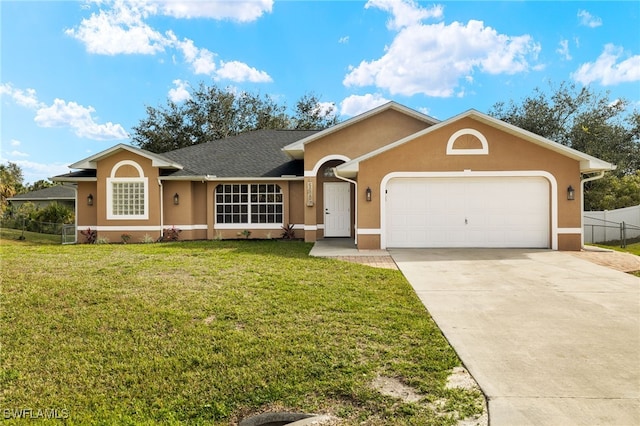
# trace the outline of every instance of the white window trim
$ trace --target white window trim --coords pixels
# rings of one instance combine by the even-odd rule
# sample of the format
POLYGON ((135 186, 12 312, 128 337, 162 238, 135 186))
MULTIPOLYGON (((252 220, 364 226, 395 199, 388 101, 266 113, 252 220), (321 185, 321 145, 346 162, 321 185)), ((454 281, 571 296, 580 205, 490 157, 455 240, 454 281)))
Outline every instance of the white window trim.
MULTIPOLYGON (((285 222, 265 223, 251 223, 251 213, 250 209, 252 205, 250 201, 251 191, 251 185, 256 184, 253 180, 251 183, 240 183, 237 185, 246 185, 248 190, 248 203, 247 201, 248 210, 247 217, 250 222, 244 223, 220 223, 218 222, 216 209, 214 209, 214 227, 217 229, 235 229, 239 230, 250 229, 281 229, 285 222)), ((284 221, 285 213, 285 205, 284 194, 282 187, 279 183, 272 183, 279 187, 282 198, 282 216, 284 221)), ((217 186, 214 190, 214 201, 217 194, 217 186)), ((216 202, 214 206, 218 206, 216 202)))
POLYGON ((144 176, 144 172, 141 166, 133 160, 122 160, 114 165, 111 171, 110 177, 106 179, 107 191, 107 216, 107 220, 148 220, 149 216, 149 191, 148 178, 144 176), (144 214, 140 215, 119 215, 113 214, 113 183, 138 183, 140 182, 144 183, 144 214), (125 177, 119 178, 115 177, 118 169, 121 167, 126 165, 134 167, 138 173, 138 177, 125 177))
POLYGON ((148 178, 145 177, 141 178, 135 178, 128 177, 124 178, 107 178, 107 220, 148 220, 149 216, 149 191, 148 178), (138 183, 142 182, 144 186, 144 214, 140 215, 117 215, 113 213, 113 183, 138 183))
POLYGON ((482 133, 474 129, 469 128, 465 128, 457 131, 450 137, 447 143, 446 152, 447 155, 488 155, 489 152, 487 139, 482 133), (454 148, 454 144, 458 138, 465 135, 470 135, 474 136, 480 140, 482 148, 475 148, 471 149, 467 148, 454 148))

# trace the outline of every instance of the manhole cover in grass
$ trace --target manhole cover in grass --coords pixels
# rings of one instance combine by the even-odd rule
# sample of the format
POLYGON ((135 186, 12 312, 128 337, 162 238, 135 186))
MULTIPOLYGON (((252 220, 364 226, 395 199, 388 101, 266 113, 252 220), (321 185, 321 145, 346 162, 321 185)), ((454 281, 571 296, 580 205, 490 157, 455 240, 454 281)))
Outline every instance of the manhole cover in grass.
POLYGON ((270 413, 264 413, 241 420, 238 426, 284 426, 305 419, 315 416, 311 414, 286 412, 272 412, 270 413))

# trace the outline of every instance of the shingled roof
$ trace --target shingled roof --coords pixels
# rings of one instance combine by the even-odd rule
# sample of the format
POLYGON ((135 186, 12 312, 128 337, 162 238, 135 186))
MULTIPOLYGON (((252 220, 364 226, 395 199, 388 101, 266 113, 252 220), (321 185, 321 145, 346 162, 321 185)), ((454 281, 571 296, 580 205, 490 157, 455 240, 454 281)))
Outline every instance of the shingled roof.
POLYGON ((185 168, 165 175, 173 177, 190 176, 213 176, 221 178, 270 177, 280 177, 284 175, 303 176, 303 162, 299 160, 294 160, 282 151, 283 147, 318 132, 317 130, 265 130, 247 132, 227 138, 167 152, 160 155, 180 164, 185 168))
POLYGON ((33 191, 16 195, 8 200, 19 200, 23 201, 40 200, 55 200, 64 199, 75 200, 75 193, 74 189, 66 186, 58 185, 54 185, 54 186, 33 191))

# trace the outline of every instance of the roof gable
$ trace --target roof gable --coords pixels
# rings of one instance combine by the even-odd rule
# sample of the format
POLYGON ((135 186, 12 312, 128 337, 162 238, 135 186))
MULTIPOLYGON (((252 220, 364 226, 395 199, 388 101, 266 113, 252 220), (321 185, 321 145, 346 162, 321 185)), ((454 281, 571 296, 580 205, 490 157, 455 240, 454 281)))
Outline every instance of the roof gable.
POLYGON ((318 132, 306 138, 297 141, 282 148, 290 157, 301 160, 304 156, 304 151, 305 145, 328 135, 365 120, 388 110, 394 110, 412 117, 429 124, 433 125, 439 122, 439 120, 392 101, 378 107, 356 116, 338 124, 318 132))
POLYGON ((497 119, 488 115, 472 109, 399 140, 340 165, 337 168, 338 174, 344 177, 353 177, 357 175, 360 162, 376 156, 428 134, 462 119, 467 118, 471 118, 477 121, 516 136, 522 139, 540 146, 580 162, 580 172, 587 173, 606 170, 614 170, 616 166, 604 161, 533 133, 497 119))
POLYGON ((124 144, 119 144, 70 165, 69 168, 74 169, 96 169, 98 161, 122 151, 127 151, 151 160, 154 167, 178 169, 182 169, 183 165, 173 162, 162 154, 158 154, 124 144))

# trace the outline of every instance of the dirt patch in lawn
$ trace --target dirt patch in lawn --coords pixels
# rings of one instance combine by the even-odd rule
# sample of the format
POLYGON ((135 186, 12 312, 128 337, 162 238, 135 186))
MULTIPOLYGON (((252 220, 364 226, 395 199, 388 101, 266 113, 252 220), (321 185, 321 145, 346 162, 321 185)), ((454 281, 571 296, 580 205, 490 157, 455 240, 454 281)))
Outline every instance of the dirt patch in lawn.
MULTIPOLYGON (((445 415, 444 407, 447 401, 444 399, 439 399, 434 402, 426 402, 425 395, 421 394, 415 389, 404 383, 398 378, 379 376, 372 381, 372 387, 382 394, 388 396, 399 399, 406 403, 423 403, 427 405, 439 415, 445 415)), ((452 389, 456 388, 481 392, 481 391, 476 381, 464 367, 455 367, 447 378, 446 389, 452 389)), ((458 420, 457 426, 488 426, 488 415, 486 398, 483 405, 483 415, 470 417, 458 420)))

